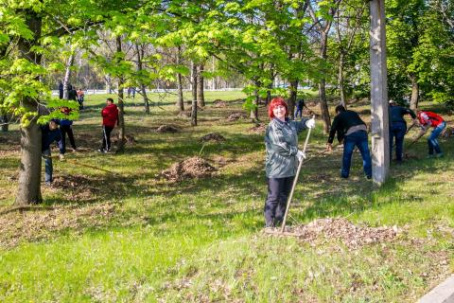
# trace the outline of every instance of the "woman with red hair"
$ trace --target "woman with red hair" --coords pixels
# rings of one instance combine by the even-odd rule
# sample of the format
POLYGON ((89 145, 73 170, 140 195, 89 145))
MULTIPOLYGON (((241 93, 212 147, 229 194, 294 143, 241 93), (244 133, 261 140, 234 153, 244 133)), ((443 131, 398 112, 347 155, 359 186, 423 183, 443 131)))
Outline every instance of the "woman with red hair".
POLYGON ((266 148, 266 162, 265 166, 268 185, 268 193, 264 211, 266 227, 273 227, 278 225, 282 222, 288 198, 297 170, 298 164, 305 156, 303 152, 298 149, 298 133, 307 128, 315 128, 315 119, 303 119, 300 121, 293 121, 288 118, 288 106, 282 97, 277 97, 271 100, 268 109, 268 114, 271 120, 266 130, 265 140, 266 148))

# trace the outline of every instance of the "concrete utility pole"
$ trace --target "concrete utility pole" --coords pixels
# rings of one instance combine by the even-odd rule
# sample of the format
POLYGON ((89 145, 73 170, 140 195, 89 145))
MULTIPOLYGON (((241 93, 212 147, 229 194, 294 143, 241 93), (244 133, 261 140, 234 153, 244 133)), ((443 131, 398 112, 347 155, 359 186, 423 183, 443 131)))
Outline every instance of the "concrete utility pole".
POLYGON ((370 37, 370 59, 371 81, 371 122, 372 144, 372 161, 373 179, 374 183, 379 185, 383 184, 388 176, 390 159, 389 138, 389 125, 387 84, 386 47, 385 22, 385 11, 384 0, 370 0, 370 16, 371 20, 370 37))

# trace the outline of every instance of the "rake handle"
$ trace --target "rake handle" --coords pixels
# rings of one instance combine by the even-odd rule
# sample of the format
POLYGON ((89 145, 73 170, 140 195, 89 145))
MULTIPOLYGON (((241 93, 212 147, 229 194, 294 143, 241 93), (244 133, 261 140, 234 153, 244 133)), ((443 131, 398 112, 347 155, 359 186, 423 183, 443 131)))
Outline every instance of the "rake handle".
MULTIPOLYGON (((282 234, 285 230, 286 220, 287 218, 290 205, 293 198, 294 190, 295 190, 298 179, 304 160, 303 158, 299 163, 296 175, 294 179, 291 191, 287 201, 286 209, 283 220, 281 230, 282 234)), ((305 153, 307 148, 312 128, 309 128, 305 141, 303 149, 303 153, 305 153)))

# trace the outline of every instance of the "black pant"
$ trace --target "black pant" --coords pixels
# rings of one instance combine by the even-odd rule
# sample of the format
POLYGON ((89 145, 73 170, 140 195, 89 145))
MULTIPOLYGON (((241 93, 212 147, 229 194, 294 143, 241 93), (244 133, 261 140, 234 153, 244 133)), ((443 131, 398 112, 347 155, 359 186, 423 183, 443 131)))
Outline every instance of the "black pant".
POLYGON ((73 149, 76 149, 76 146, 74 137, 71 125, 61 125, 60 128, 62 140, 63 148, 63 153, 66 152, 66 134, 68 134, 68 137, 71 145, 73 149))
POLYGON ((268 178, 268 195, 265 204, 264 212, 265 218, 265 222, 267 227, 273 227, 277 224, 279 224, 282 222, 286 207, 288 197, 290 193, 293 183, 294 177, 278 178, 268 178))
POLYGON ((108 127, 110 126, 103 125, 103 133, 102 148, 103 150, 108 151, 110 150, 111 146, 110 136, 112 131, 115 128, 113 127, 108 127))

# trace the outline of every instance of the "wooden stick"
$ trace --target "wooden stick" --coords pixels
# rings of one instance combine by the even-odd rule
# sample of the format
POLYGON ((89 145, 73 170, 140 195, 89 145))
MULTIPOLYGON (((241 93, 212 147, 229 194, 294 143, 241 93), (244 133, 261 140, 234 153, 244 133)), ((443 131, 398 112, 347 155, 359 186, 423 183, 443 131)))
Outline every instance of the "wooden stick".
MULTIPOLYGON (((298 179, 304 160, 303 158, 299 163, 296 175, 294 179, 291 191, 287 202, 286 209, 283 220, 281 229, 281 233, 284 233, 286 221, 289 209, 291 203, 298 179)), ((308 134, 307 134, 303 149, 303 153, 305 154, 310 136, 312 128, 309 128, 308 134)))

